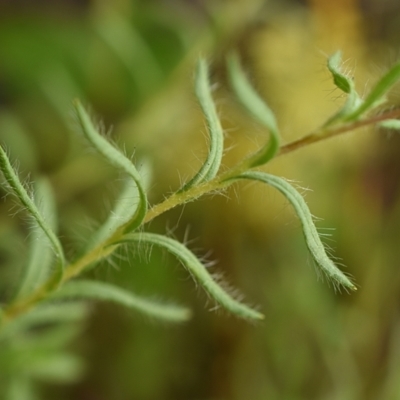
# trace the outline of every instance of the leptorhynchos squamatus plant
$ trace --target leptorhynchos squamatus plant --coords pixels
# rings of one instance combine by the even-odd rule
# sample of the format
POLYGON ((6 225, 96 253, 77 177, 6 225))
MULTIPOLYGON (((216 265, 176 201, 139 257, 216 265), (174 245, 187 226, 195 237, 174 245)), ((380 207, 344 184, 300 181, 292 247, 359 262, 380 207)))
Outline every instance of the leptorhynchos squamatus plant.
POLYGON ((209 138, 208 154, 200 169, 190 180, 159 204, 149 205, 147 197, 147 183, 141 173, 125 154, 103 137, 78 99, 72 103, 83 134, 91 146, 126 177, 125 185, 108 219, 89 239, 85 251, 78 259, 68 260, 57 234, 57 217, 51 188, 45 178, 37 179, 31 187, 23 183, 14 169, 3 144, 0 148, 0 165, 4 178, 3 185, 18 201, 31 220, 30 247, 29 257, 13 297, 0 307, 0 374, 15 397, 28 391, 33 379, 59 375, 67 379, 72 378, 80 368, 79 360, 64 350, 64 346, 76 332, 77 323, 87 314, 86 301, 90 299, 115 302, 156 319, 180 323, 191 317, 190 310, 182 306, 149 300, 109 283, 79 278, 83 273, 111 255, 122 245, 136 247, 140 250, 144 244, 161 247, 174 255, 218 306, 239 317, 249 320, 263 320, 263 313, 247 305, 226 290, 187 246, 170 237, 145 231, 146 224, 167 211, 195 200, 206 194, 219 193, 239 181, 248 180, 266 184, 278 190, 289 202, 300 220, 306 244, 317 267, 335 287, 352 291, 357 289, 355 283, 339 269, 327 254, 307 205, 301 194, 284 178, 263 172, 260 168, 279 156, 302 147, 367 125, 378 124, 393 129, 400 129, 400 109, 383 109, 386 93, 400 79, 400 64, 396 64, 377 83, 364 99, 356 92, 353 79, 342 72, 340 52, 329 58, 328 67, 335 84, 347 97, 343 107, 317 130, 292 143, 281 145, 279 127, 272 111, 252 87, 241 67, 236 54, 230 54, 227 63, 228 75, 232 90, 251 118, 265 128, 269 135, 265 145, 230 169, 221 172, 221 162, 224 149, 224 134, 212 95, 207 62, 201 59, 196 66, 195 93, 207 123, 209 138))

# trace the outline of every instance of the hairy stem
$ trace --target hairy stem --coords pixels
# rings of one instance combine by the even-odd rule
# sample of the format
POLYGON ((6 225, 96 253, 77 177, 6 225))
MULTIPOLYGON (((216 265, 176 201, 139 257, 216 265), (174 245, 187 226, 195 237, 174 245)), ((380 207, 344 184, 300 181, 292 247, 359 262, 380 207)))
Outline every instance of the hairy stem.
MULTIPOLYGON (((153 206, 146 214, 143 221, 144 224, 173 208, 194 200, 206 194, 224 189, 232 183, 229 179, 239 175, 244 172, 252 169, 251 164, 252 157, 249 157, 239 164, 226 172, 207 182, 194 186, 183 192, 178 192, 173 194, 162 202, 153 206)), ((315 131, 297 140, 285 145, 281 146, 277 156, 283 155, 320 141, 325 140, 356 129, 388 120, 400 117, 400 108, 395 110, 387 111, 377 115, 336 127, 322 128, 315 131)), ((79 275, 90 265, 98 262, 111 254, 118 246, 110 244, 120 241, 124 235, 125 226, 121 226, 112 236, 74 262, 68 265, 65 269, 61 284, 66 282, 79 275)), ((28 311, 45 298, 54 290, 51 278, 29 296, 7 306, 3 308, 2 323, 3 325, 20 315, 28 311)))
POLYGON ((282 146, 280 148, 278 155, 283 155, 309 145, 326 139, 331 138, 356 129, 388 120, 400 117, 400 109, 395 109, 367 118, 336 127, 324 128, 319 129, 299 139, 282 146))

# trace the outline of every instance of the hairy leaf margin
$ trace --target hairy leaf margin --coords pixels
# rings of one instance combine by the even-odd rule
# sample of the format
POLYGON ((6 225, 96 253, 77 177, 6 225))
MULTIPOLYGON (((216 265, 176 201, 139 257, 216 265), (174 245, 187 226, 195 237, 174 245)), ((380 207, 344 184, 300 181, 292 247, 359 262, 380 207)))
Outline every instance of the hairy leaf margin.
POLYGON ((353 290, 357 289, 353 283, 334 263, 328 256, 316 228, 310 211, 304 199, 297 190, 284 179, 267 173, 256 171, 249 171, 241 174, 234 178, 230 178, 231 181, 243 179, 260 181, 269 185, 281 192, 292 205, 302 225, 303 232, 307 246, 313 258, 320 269, 335 286, 341 286, 353 290))
POLYGON ((211 92, 211 88, 209 80, 209 71, 207 63, 204 59, 199 59, 196 69, 195 86, 195 92, 204 115, 206 119, 209 136, 209 149, 207 157, 202 166, 195 176, 180 189, 180 191, 184 191, 200 183, 206 182, 214 178, 218 173, 221 163, 224 146, 224 137, 222 128, 211 92))
POLYGON ((267 104, 253 88, 241 67, 237 53, 232 53, 228 56, 227 65, 230 84, 237 98, 248 113, 269 130, 270 136, 269 142, 260 150, 250 158, 250 168, 265 164, 273 158, 278 153, 280 142, 280 135, 278 126, 274 114, 267 104))
POLYGON ((11 164, 9 159, 3 147, 0 144, 0 168, 11 190, 26 209, 26 210, 33 219, 42 230, 49 240, 55 254, 57 261, 54 273, 48 288, 49 290, 59 285, 63 276, 65 264, 65 258, 63 249, 59 240, 53 231, 46 219, 37 206, 34 201, 28 193, 11 164))
POLYGON ((147 316, 166 321, 175 322, 182 322, 188 320, 191 314, 189 309, 173 304, 163 303, 137 296, 131 292, 108 283, 88 280, 75 280, 67 283, 51 296, 54 299, 66 299, 71 298, 90 299, 106 301, 110 301, 138 311, 147 316))
POLYGON ((263 314, 251 308, 235 299, 222 288, 212 277, 208 272, 205 267, 191 251, 182 244, 175 240, 158 234, 141 232, 143 233, 135 233, 127 234, 117 243, 146 243, 155 245, 166 249, 176 257, 197 281, 216 302, 232 313, 244 319, 259 320, 264 318, 263 314))
POLYGON ((147 212, 147 198, 142 181, 142 179, 134 164, 124 154, 105 139, 98 131, 95 127, 91 119, 79 100, 75 99, 73 103, 80 125, 84 134, 87 139, 99 153, 113 165, 118 168, 119 168, 131 177, 137 186, 140 198, 140 202, 133 218, 125 224, 125 232, 129 232, 134 230, 140 226, 147 212))

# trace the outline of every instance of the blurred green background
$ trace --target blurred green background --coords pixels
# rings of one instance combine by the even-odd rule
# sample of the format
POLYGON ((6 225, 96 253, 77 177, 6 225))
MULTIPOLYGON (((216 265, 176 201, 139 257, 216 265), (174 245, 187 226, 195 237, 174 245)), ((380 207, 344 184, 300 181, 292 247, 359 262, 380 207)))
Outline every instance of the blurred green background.
MULTIPOLYGON (((322 232, 331 234, 326 243, 360 287, 356 294, 337 293, 325 282, 318 281, 304 243, 299 223, 282 195, 257 184, 238 185, 225 196, 208 197, 166 214, 151 223, 148 229, 189 241, 189 248, 217 264, 213 268, 221 273, 267 316, 262 324, 252 325, 220 312, 209 312, 213 306, 172 257, 156 250, 145 256, 132 253, 96 268, 90 275, 157 298, 173 298, 192 307, 195 315, 186 325, 170 326, 148 321, 114 305, 94 305, 82 335, 70 347, 86 361, 85 373, 74 382, 56 382, 40 386, 40 399, 129 400, 219 400, 400 399, 400 203, 399 199, 400 137, 371 127, 281 157, 265 168, 311 190, 305 196, 322 232)), ((226 133, 227 151, 223 163, 231 165, 266 141, 266 133, 250 121, 233 99, 226 84, 224 58, 229 49, 237 48, 255 85, 276 113, 285 143, 300 137, 323 123, 343 101, 333 87, 325 66, 327 56, 340 48, 362 94, 397 59, 400 42, 400 4, 394 0, 305 0, 301 1, 227 0, 107 0, 0 1, 0 140, 19 163, 19 172, 31 180, 40 175, 48 176, 55 188, 60 216, 60 234, 70 259, 78 255, 93 230, 106 216, 121 182, 120 176, 85 146, 77 131, 70 100, 79 96, 111 131, 110 135, 140 164, 145 160, 152 166, 151 202, 159 202, 195 172, 206 152, 205 124, 193 94, 193 67, 200 54, 211 62, 215 96, 226 133)), ((0 300, 5 301, 12 291, 25 258, 27 228, 23 218, 10 216, 13 201, 8 197, 0 203, 0 300)), ((391 100, 394 105, 399 100, 396 88, 391 100)))

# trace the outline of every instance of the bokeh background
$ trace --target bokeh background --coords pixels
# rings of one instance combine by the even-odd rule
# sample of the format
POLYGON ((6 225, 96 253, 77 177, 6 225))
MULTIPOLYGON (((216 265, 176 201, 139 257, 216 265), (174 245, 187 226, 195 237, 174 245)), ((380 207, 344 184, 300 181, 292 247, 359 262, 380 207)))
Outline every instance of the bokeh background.
MULTIPOLYGON (((400 204, 399 200, 400 140, 397 134, 370 127, 277 158, 264 169, 294 181, 303 191, 322 233, 331 233, 326 242, 360 287, 357 293, 337 293, 325 282, 318 280, 303 240, 300 224, 282 195, 258 184, 240 184, 223 196, 210 196, 164 215, 151 223, 147 229, 187 241, 193 252, 217 263, 214 268, 266 314, 265 322, 253 325, 221 312, 209 312, 213 305, 173 258, 156 250, 144 257, 133 253, 97 267, 89 275, 147 295, 174 299, 191 306, 195 314, 190 322, 177 326, 158 324, 113 305, 95 304, 81 334, 69 347, 84 360, 85 369, 72 379, 37 384, 38 399, 127 400, 221 400, 400 399, 400 204)), ((77 131, 70 100, 79 96, 111 131, 111 135, 139 163, 151 165, 150 199, 153 204, 162 200, 195 172, 206 152, 205 124, 193 93, 193 69, 199 54, 210 60, 217 104, 226 133, 225 166, 233 164, 265 142, 267 133, 249 119, 234 100, 227 85, 224 61, 228 50, 237 49, 255 86, 276 113, 285 143, 293 140, 320 126, 343 102, 325 69, 326 57, 339 48, 361 94, 366 92, 373 82, 398 59, 400 42, 400 3, 395 0, 210 0, 116 0, 0 1, 0 140, 19 163, 19 172, 31 180, 40 175, 49 177, 56 193, 60 220, 60 234, 70 259, 77 256, 97 224, 104 220, 117 193, 121 177, 85 146, 77 131)), ((4 302, 15 287, 26 253, 27 228, 23 218, 10 215, 11 200, 7 198, 0 203, 0 296, 4 302)), ((395 106, 400 98, 396 87, 389 98, 395 106)))

